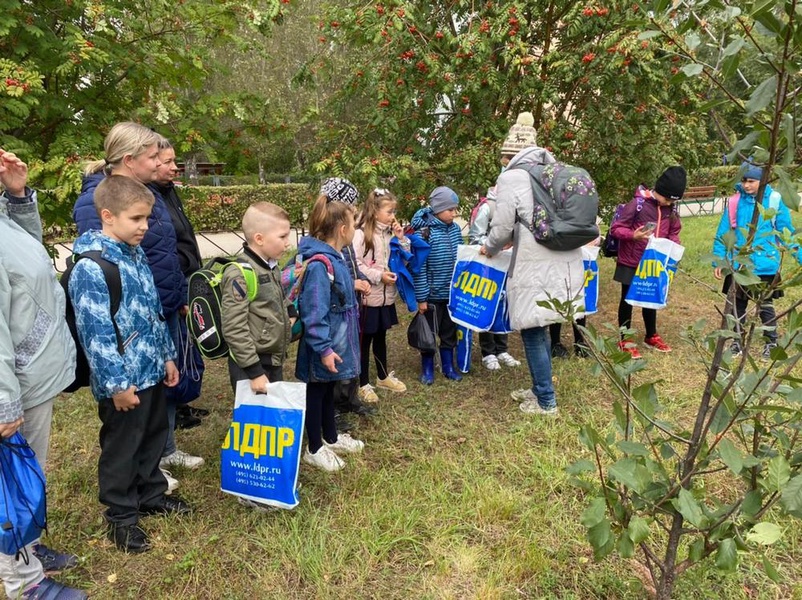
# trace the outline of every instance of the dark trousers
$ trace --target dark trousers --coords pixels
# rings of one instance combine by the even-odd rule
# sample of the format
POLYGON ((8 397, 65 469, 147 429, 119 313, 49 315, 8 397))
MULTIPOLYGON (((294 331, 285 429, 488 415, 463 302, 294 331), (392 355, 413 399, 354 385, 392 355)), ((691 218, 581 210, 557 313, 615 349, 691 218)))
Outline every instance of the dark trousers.
MULTIPOLYGON (((284 381, 283 374, 283 366, 276 366, 272 365, 272 355, 269 354, 259 355, 261 365, 264 370, 269 382, 275 382, 284 381)), ((236 393, 237 382, 241 380, 249 380, 250 378, 243 369, 239 367, 235 361, 229 355, 228 363, 230 383, 235 393, 236 393)))
POLYGON ((501 334, 489 332, 480 332, 479 335, 480 348, 482 357, 506 353, 508 349, 508 334, 501 334))
POLYGON ((373 347, 373 353, 378 379, 387 379, 387 347, 386 336, 387 330, 380 330, 373 334, 367 334, 363 333, 361 337, 361 355, 360 359, 361 369, 359 378, 361 387, 369 383, 370 348, 373 347))
POLYGON ((335 443, 338 437, 335 419, 334 400, 333 396, 337 381, 330 382, 308 382, 306 388, 306 407, 305 428, 308 440, 309 452, 314 454, 322 447, 324 438, 328 443, 335 443))
MULTIPOLYGON (((764 327, 774 327, 774 329, 764 332, 764 336, 768 342, 777 343, 776 318, 776 314, 773 302, 773 298, 763 299, 758 311, 760 320, 764 327)), ((729 296, 727 309, 738 320, 738 332, 743 336, 743 325, 745 321, 748 304, 750 300, 756 300, 756 298, 750 296, 747 290, 736 284, 734 310, 729 305, 729 296)), ((723 285, 723 293, 727 294, 733 282, 732 275, 727 275, 723 285)), ((770 283, 774 280, 774 276, 761 276, 765 283, 770 283)))
MULTIPOLYGON (((572 323, 572 327, 575 345, 585 345, 584 336, 578 326, 586 327, 586 319, 584 316, 583 318, 577 319, 576 322, 572 323)), ((562 323, 554 323, 549 325, 549 331, 552 348, 553 347, 560 342, 562 323)))
MULTIPOLYGON (((633 307, 625 301, 630 285, 626 284, 622 284, 622 290, 618 310, 618 321, 619 327, 626 327, 628 330, 631 326, 631 322, 633 307)), ((645 329, 645 337, 649 338, 657 333, 656 322, 657 311, 654 309, 642 308, 642 313, 645 329)))
POLYGON ((162 501, 168 485, 158 466, 167 437, 168 426, 164 386, 160 383, 155 386, 137 392, 140 404, 132 410, 117 411, 111 398, 98 401, 98 413, 102 424, 99 437, 101 451, 98 465, 99 501, 107 507, 105 514, 110 523, 128 525, 138 523, 138 508, 159 505, 162 501))
POLYGON ((448 301, 428 301, 428 309, 424 314, 425 318, 435 334, 435 336, 439 336, 440 340, 439 348, 444 349, 455 349, 457 342, 457 326, 451 319, 447 309, 448 301))

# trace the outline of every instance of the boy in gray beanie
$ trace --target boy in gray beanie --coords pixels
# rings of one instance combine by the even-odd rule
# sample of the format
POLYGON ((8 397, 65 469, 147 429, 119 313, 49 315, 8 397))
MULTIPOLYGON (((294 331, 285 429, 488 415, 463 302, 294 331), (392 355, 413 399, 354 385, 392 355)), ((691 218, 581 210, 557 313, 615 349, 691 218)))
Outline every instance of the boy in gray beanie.
MULTIPOLYGON (((455 221, 459 200, 457 194, 449 187, 439 186, 432 191, 429 198, 429 207, 418 210, 410 221, 414 230, 419 232, 428 231, 422 235, 428 238, 431 252, 419 272, 413 277, 416 299, 419 306, 419 312, 423 314, 432 329, 440 339, 440 354, 443 375, 448 379, 459 381, 463 379, 454 366, 454 349, 457 343, 457 329, 447 310, 452 275, 457 257, 457 246, 462 243, 461 229, 455 221)), ((421 354, 422 366, 420 381, 428 386, 434 382, 434 354, 421 354)))

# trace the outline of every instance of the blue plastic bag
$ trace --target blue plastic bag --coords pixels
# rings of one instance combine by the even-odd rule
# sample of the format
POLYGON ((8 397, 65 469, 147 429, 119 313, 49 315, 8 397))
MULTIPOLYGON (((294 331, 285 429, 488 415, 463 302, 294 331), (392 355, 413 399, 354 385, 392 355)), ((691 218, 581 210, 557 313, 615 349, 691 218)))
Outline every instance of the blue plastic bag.
POLYGON ((46 496, 45 477, 33 451, 20 433, 16 432, 11 438, 0 438, 0 496, 0 552, 6 555, 14 556, 26 546, 39 538, 42 530, 46 528, 46 496))
POLYGON ((642 256, 626 297, 626 302, 633 306, 656 309, 663 309, 667 304, 669 287, 684 252, 684 247, 665 238, 657 238, 651 237, 642 256))
POLYGON ((456 365, 459 371, 466 374, 469 373, 472 357, 473 331, 463 326, 457 325, 456 365))
POLYGON ((290 382, 275 382, 268 385, 267 394, 256 394, 251 389, 249 380, 238 381, 233 419, 221 450, 221 491, 260 503, 286 509, 294 508, 298 504, 297 483, 301 452, 306 401, 306 387, 304 383, 290 382))
POLYGON ((512 253, 505 251, 491 258, 480 254, 478 246, 459 245, 457 253, 457 261, 453 272, 450 290, 448 308, 452 321, 475 331, 488 331, 492 327, 503 292, 512 253))
POLYGON ((600 246, 583 246, 582 250, 585 273, 584 290, 584 316, 594 314, 598 312, 599 283, 599 273, 598 258, 600 246))

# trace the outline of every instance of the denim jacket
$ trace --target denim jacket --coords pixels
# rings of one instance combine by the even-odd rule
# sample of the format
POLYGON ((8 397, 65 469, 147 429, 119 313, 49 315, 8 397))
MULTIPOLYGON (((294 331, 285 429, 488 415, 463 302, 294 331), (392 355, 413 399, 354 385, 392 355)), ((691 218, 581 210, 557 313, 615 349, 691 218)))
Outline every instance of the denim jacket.
POLYGON ((140 389, 150 388, 164 379, 166 360, 176 360, 176 352, 162 313, 160 301, 146 257, 141 247, 118 242, 96 230, 89 230, 74 242, 73 253, 78 254, 92 250, 102 252, 102 258, 119 266, 123 295, 115 319, 123 341, 124 353, 120 355, 117 349, 117 339, 110 313, 109 292, 101 267, 91 259, 80 260, 73 269, 68 285, 69 293, 74 309, 79 340, 85 352, 90 368, 90 385, 96 400, 109 398, 133 385, 140 389))
POLYGON ((317 261, 309 263, 305 269, 298 305, 299 317, 303 323, 304 331, 299 343, 295 374, 297 379, 306 382, 323 382, 350 379, 359 375, 359 309, 351 276, 342 254, 324 242, 310 237, 300 239, 299 252, 305 260, 315 254, 324 254, 331 261, 334 272, 334 284, 330 281, 325 264, 317 261), (337 373, 330 372, 323 365, 321 359, 334 352, 343 360, 336 364, 337 373))

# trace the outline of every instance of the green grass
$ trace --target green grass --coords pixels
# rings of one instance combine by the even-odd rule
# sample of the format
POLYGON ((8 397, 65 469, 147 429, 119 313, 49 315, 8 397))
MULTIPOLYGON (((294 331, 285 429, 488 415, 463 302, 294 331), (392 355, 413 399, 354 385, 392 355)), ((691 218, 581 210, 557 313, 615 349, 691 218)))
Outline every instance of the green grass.
MULTIPOLYGON (((207 464, 198 471, 176 471, 182 495, 198 509, 190 518, 147 518, 142 521, 155 543, 152 552, 138 556, 119 553, 107 539, 97 493, 98 421, 93 400, 84 392, 56 401, 49 472, 49 546, 79 554, 82 564, 59 579, 87 590, 92 598, 172 598, 383 599, 642 598, 644 593, 632 562, 613 557, 596 564, 578 519, 586 503, 581 492, 569 484, 564 468, 586 454, 576 435, 581 424, 591 422, 602 431, 609 427, 612 393, 606 383, 593 375, 591 361, 574 359, 554 362, 560 416, 554 419, 525 416, 508 396, 511 390, 530 385, 526 367, 489 374, 479 365, 460 383, 446 382, 438 375, 432 388, 417 383, 418 359, 405 343, 406 314, 390 336, 390 365, 410 389, 402 395, 381 394, 381 415, 360 422, 356 435, 367 443, 364 454, 348 459, 345 471, 327 475, 301 466, 301 504, 293 511, 257 514, 219 491, 219 449, 229 424, 233 403, 224 362, 209 363, 200 405, 213 411, 202 427, 177 433, 179 448, 206 457, 207 464)), ((671 418, 685 419, 697 401, 704 378, 700 365, 680 337, 681 330, 700 318, 714 319, 717 287, 710 268, 697 262, 708 251, 717 218, 684 219, 683 239, 689 248, 671 293, 671 306, 659 314, 658 328, 675 350, 669 355, 646 354, 650 366, 640 378, 658 378, 662 404, 671 418), (709 287, 694 282, 690 276, 703 280, 709 287)), ((801 547, 798 523, 788 521, 788 535, 770 554, 785 580, 778 586, 762 573, 759 557, 746 557, 736 575, 719 575, 710 562, 684 573, 677 585, 676 598, 802 598, 801 547)), ((589 318, 595 327, 614 320, 620 288, 611 280, 613 262, 602 260, 601 314, 589 318)), ((519 335, 510 336, 512 354, 524 358, 519 335)), ((292 357, 285 366, 285 376, 291 377, 295 365, 292 357)), ((564 328, 564 343, 570 345, 570 328, 564 328)), ((633 326, 643 332, 638 311, 633 326)))

